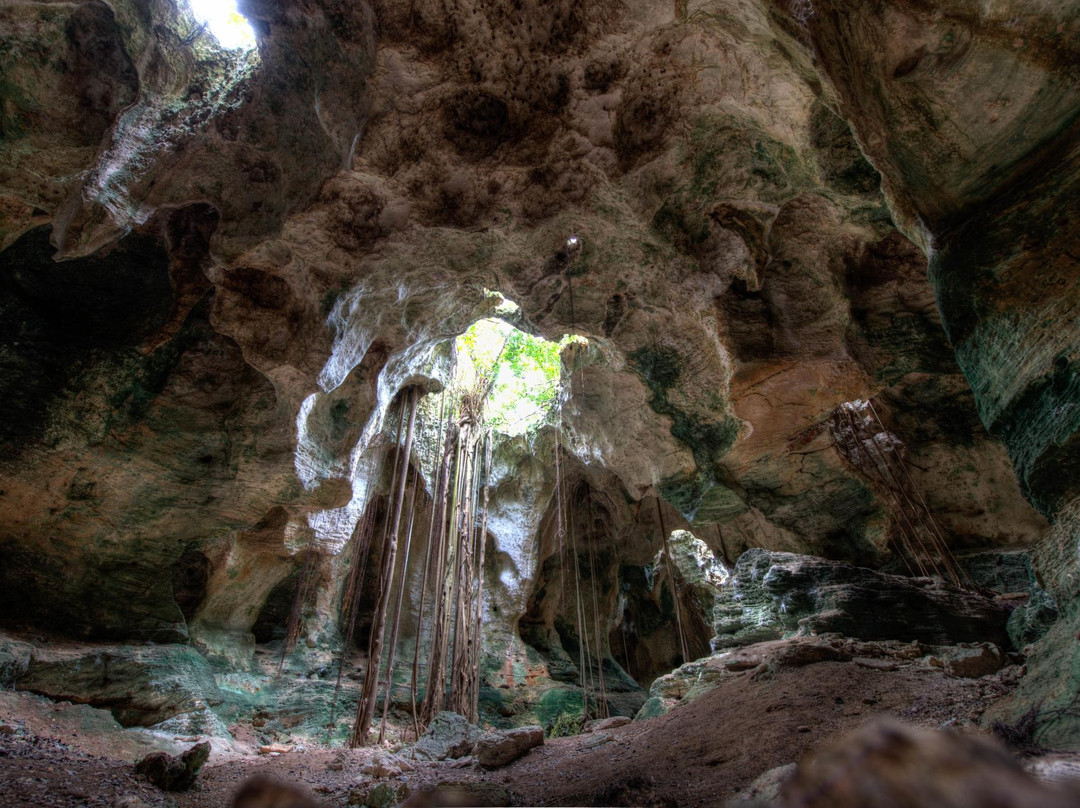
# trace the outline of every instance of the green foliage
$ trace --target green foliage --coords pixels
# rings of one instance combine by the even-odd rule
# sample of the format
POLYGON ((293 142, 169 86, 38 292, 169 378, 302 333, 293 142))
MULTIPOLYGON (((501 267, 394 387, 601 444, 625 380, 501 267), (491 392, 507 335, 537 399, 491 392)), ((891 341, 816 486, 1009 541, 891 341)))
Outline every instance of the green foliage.
POLYGON ((561 350, 573 338, 569 336, 558 342, 552 342, 523 332, 500 320, 489 319, 479 321, 457 339, 459 366, 457 384, 466 388, 477 378, 494 379, 486 406, 486 421, 495 429, 513 434, 521 432, 544 418, 557 401, 562 373, 561 350))
POLYGON ((583 718, 581 712, 564 712, 559 714, 547 730, 546 735, 549 738, 568 737, 577 735, 581 733, 583 728, 583 718))
POLYGON ((560 354, 562 343, 551 342, 531 336, 515 329, 510 334, 506 343, 502 366, 508 373, 499 373, 506 388, 512 388, 539 408, 548 409, 554 404, 561 370, 560 354), (544 380, 540 388, 527 387, 524 382, 530 375, 544 380))

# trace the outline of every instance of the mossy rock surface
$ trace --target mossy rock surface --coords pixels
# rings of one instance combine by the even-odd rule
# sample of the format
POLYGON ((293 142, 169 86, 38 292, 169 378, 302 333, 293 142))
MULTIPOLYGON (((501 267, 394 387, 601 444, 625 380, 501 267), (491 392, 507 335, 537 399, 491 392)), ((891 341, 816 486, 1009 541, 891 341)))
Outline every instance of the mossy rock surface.
POLYGON ((1006 628, 1008 610, 989 598, 926 579, 911 579, 814 557, 754 549, 740 556, 730 584, 718 600, 715 648, 734 647, 798 634, 834 632, 864 640, 917 640, 933 644, 954 644, 960 642, 989 641, 1008 648, 1010 644, 1006 628))

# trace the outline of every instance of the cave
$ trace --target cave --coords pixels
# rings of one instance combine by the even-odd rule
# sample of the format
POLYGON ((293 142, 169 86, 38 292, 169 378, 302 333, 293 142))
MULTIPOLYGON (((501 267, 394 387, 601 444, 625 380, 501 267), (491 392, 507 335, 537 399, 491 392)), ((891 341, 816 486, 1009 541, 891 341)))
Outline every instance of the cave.
POLYGON ((228 806, 627 805, 648 806, 1080 806, 1080 193, 1080 6, 907 0, 573 0, 236 0, 0 0, 0 645, 0 802, 5 806, 228 806))

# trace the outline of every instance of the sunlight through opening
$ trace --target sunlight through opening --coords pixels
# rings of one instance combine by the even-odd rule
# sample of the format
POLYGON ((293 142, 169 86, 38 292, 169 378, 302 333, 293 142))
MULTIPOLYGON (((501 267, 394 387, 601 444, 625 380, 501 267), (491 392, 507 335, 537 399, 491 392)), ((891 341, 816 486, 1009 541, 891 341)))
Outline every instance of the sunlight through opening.
MULTIPOLYGON (((485 411, 485 422, 497 431, 510 435, 521 434, 541 424, 552 410, 559 399, 562 379, 561 350, 571 342, 587 342, 583 337, 568 334, 558 341, 550 341, 521 331, 501 319, 490 318, 478 321, 456 340, 457 360, 454 385, 461 389, 472 388, 481 376, 491 380, 485 411)), ((512 312, 517 306, 507 300, 496 312, 512 312)))
POLYGON ((189 6, 197 22, 204 25, 222 48, 229 50, 249 50, 257 46, 254 31, 249 22, 239 13, 235 0, 188 0, 189 6))

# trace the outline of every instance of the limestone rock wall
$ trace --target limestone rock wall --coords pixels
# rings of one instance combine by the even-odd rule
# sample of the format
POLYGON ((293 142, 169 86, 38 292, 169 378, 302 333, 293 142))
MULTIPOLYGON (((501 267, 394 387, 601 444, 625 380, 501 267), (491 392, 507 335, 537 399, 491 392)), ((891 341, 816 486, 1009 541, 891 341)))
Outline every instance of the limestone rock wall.
MULTIPOLYGON (((590 348, 568 352, 562 437, 574 481, 587 481, 599 512, 598 647, 617 660, 624 569, 649 565, 662 540, 649 512, 662 497, 669 530, 689 527, 726 563, 753 546, 879 565, 890 560, 902 520, 888 491, 844 460, 825 425, 840 404, 871 397, 953 547, 1030 546, 1047 528, 1010 473, 1011 456, 1029 493, 1051 514, 1067 495, 1071 398, 1067 339, 1054 327, 1068 301, 1021 282, 1032 255, 1045 256, 1068 288, 1068 169, 1012 196, 992 195, 1039 144, 1063 143, 1074 86, 1026 55, 1003 80, 1019 94, 1032 74, 1047 76, 1047 109, 984 98, 1011 132, 976 149, 950 141, 959 112, 928 126, 908 118, 915 100, 889 113, 894 84, 914 93, 944 70, 951 89, 931 110, 976 102, 959 91, 981 62, 948 61, 946 47, 1012 48, 959 4, 959 24, 901 2, 800 21, 766 2, 521 2, 242 3, 260 42, 253 54, 220 51, 171 0, 133 0, 112 4, 0 3, 4 73, 0 159, 0 386, 12 414, 0 429, 0 577, 5 619, 86 637, 195 641, 229 666, 251 658, 254 628, 313 547, 320 586, 306 613, 305 634, 323 655, 339 640, 336 623, 350 537, 368 505, 385 492, 393 400, 410 383, 437 390, 449 376, 447 340, 493 309, 489 288, 521 304, 519 326, 548 337, 586 335, 590 348), (1003 158, 959 180, 963 160, 924 165, 933 137, 982 162, 1000 146, 1003 158), (1038 331, 1043 337, 1016 368, 1003 360, 1038 331), (939 48, 897 33, 941 27, 939 48), (1013 232, 1059 218, 1066 226, 1013 232), (1029 138, 1019 108, 1040 125, 1029 138), (852 51, 873 67, 846 65, 852 51), (898 41, 920 58, 900 58, 898 41)), ((560 615, 548 591, 553 437, 535 436, 500 453, 489 565, 490 669, 522 679, 541 662, 516 629, 526 614, 550 637, 560 615)), ((632 668, 651 674, 673 663, 671 650, 645 644, 632 668)), ((662 627, 669 619, 660 584, 637 592, 662 627)), ((1052 8, 1017 35, 1041 54, 1052 8)))
MULTIPOLYGON (((918 2, 854 3, 815 2, 798 24, 870 160, 882 174, 884 190, 899 225, 928 251, 930 281, 959 365, 972 388, 980 418, 990 432, 1003 441, 1026 496, 1056 524, 1035 553, 1035 570, 1070 618, 1041 643, 1016 705, 1072 704, 1074 687, 1065 680, 1076 663, 1075 640, 1065 637, 1076 614, 1076 499, 1077 391, 1073 380, 1078 334, 1073 316, 1080 263, 1076 259, 1077 118, 1080 112, 1074 60, 1062 56, 1074 52, 1080 31, 1072 5, 1052 2, 1029 6, 957 2, 934 8, 918 2)), ((1077 725, 1069 710, 1039 731, 1049 742, 1076 744, 1077 725)))

